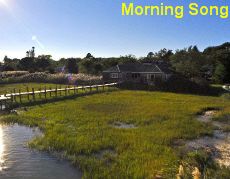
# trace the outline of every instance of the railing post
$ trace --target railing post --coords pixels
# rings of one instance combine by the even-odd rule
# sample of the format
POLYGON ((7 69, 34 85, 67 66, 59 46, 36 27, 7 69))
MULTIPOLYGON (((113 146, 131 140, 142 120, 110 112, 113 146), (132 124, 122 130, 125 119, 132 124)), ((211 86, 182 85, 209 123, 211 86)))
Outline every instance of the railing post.
POLYGON ((11 90, 11 100, 12 104, 14 101, 13 97, 14 98, 13 96, 13 92, 11 90))
POLYGON ((45 100, 47 100, 47 94, 46 85, 44 89, 45 93, 45 100))
POLYGON ((74 84, 74 95, 76 95, 76 86, 74 84))
POLYGON ((59 85, 59 89, 60 93, 59 91, 60 94, 58 95, 62 96, 62 90, 61 85, 59 85))
POLYGON ((5 102, 5 106, 4 106, 6 110, 7 106, 7 99, 3 102, 5 102))
POLYGON ((69 95, 71 92, 69 88, 71 87, 69 85, 67 87, 68 91, 67 91, 69 95))
POLYGON ((42 94, 41 90, 42 91, 40 87, 39 90, 39 92, 40 90, 39 95, 40 100, 42 98, 42 94))
POLYGON ((49 88, 50 92, 50 99, 52 96, 52 88, 51 87, 49 88))
POLYGON ((55 95, 56 99, 57 98, 57 94, 58 92, 57 88, 58 88, 56 84, 55 95))
POLYGON ((35 91, 33 87, 32 90, 33 101, 35 101, 35 91))
POLYGON ((27 97, 28 101, 30 101, 29 90, 27 86, 27 97))
POLYGON ((19 95, 20 103, 22 103, 21 90, 20 88, 19 90, 19 95))
MULTIPOLYGON (((7 96, 7 90, 6 93, 4 95, 5 99, 7 96)), ((6 104, 5 107, 6 109, 6 104)), ((3 104, 2 103, 2 105, 3 105, 3 104)))
POLYGON ((15 87, 13 91, 14 93, 14 100, 16 103, 16 91, 15 87))

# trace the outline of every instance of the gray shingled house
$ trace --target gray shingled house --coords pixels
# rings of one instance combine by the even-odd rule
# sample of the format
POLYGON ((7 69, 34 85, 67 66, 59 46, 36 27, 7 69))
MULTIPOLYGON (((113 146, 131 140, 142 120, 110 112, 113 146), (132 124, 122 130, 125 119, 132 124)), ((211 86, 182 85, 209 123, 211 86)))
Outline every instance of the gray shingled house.
POLYGON ((168 65, 164 63, 142 63, 144 64, 136 63, 128 63, 130 64, 125 64, 114 66, 110 68, 107 70, 103 71, 103 80, 106 82, 130 82, 137 83, 154 84, 154 82, 159 81, 167 81, 169 78, 173 73, 170 69, 168 65))

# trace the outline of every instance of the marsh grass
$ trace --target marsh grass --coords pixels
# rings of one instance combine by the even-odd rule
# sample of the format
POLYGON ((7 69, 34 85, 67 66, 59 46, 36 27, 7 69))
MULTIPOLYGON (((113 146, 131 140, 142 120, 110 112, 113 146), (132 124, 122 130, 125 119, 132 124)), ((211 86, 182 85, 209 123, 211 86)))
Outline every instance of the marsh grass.
POLYGON ((197 113, 204 109, 217 107, 223 109, 222 114, 230 114, 230 102, 217 97, 212 97, 180 94, 157 92, 133 91, 124 90, 109 93, 97 94, 42 105, 29 108, 27 112, 22 110, 18 115, 11 114, 4 117, 1 121, 10 122, 16 122, 27 125, 40 127, 44 132, 44 137, 31 141, 31 146, 43 150, 49 151, 64 152, 66 157, 82 170, 84 178, 155 178, 155 176, 160 175, 165 178, 175 178, 182 157, 178 153, 177 149, 173 146, 173 142, 179 139, 185 140, 189 139, 198 138, 204 135, 211 135, 213 131, 213 127, 202 123, 196 120, 197 113), (117 122, 134 125, 138 128, 124 129, 118 129, 110 125, 117 122), (113 151, 105 153, 102 151, 113 151), (104 153, 99 156, 96 155, 104 153))
POLYGON ((96 76, 84 74, 65 74, 63 73, 51 74, 43 72, 36 72, 34 73, 26 73, 23 75, 8 76, 8 78, 1 78, 0 80, 0 84, 4 84, 21 83, 26 83, 30 82, 37 83, 46 83, 65 84, 73 84, 82 85, 97 84, 102 83, 102 79, 100 76, 96 76))
POLYGON ((16 83, 14 84, 0 84, 0 94, 5 94, 9 93, 14 92, 14 88, 15 89, 17 93, 20 89, 22 93, 23 92, 26 92, 28 87, 29 91, 32 91, 32 87, 33 89, 34 87, 35 91, 41 89, 39 88, 44 89, 46 86, 48 90, 50 88, 62 87, 66 87, 66 85, 60 85, 49 83, 16 83))

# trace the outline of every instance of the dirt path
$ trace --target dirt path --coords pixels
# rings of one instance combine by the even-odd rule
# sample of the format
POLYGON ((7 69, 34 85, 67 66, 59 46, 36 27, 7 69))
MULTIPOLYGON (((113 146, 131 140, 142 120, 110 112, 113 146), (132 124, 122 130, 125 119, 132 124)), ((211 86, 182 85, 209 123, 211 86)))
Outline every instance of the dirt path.
POLYGON ((186 142, 185 146, 189 148, 189 150, 194 150, 203 149, 211 153, 212 157, 222 166, 230 167, 230 133, 228 132, 224 132, 223 129, 227 124, 222 123, 220 122, 212 121, 213 116, 214 116, 217 111, 215 110, 207 110, 209 111, 205 111, 202 115, 198 116, 197 120, 201 122, 208 123, 210 123, 217 128, 214 132, 214 133, 213 137, 201 137, 201 138, 186 142))

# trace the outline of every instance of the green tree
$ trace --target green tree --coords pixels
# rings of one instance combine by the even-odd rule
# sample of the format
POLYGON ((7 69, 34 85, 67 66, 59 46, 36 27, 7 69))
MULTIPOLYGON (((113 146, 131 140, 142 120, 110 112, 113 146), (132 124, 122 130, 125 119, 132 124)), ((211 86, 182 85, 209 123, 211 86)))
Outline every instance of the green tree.
POLYGON ((11 59, 9 58, 7 57, 9 56, 5 56, 3 60, 3 61, 5 65, 11 63, 11 59))
POLYGON ((219 62, 216 67, 213 78, 215 79, 213 80, 217 83, 221 83, 221 85, 224 81, 226 74, 226 70, 225 66, 221 63, 219 62))
POLYGON ((13 58, 15 59, 11 59, 6 56, 5 55, 3 62, 4 60, 3 70, 6 71, 12 71, 17 70, 18 62, 19 64, 19 59, 13 58))
POLYGON ((36 67, 35 59, 34 58, 26 57, 27 58, 22 58, 20 61, 18 66, 20 70, 31 71, 29 72, 34 72, 36 67))
POLYGON ((87 59, 91 59, 94 58, 92 54, 90 53, 88 53, 85 58, 87 59))
POLYGON ((67 64, 66 67, 69 73, 72 73, 77 74, 78 73, 78 69, 77 60, 74 58, 70 58, 67 60, 67 64))
POLYGON ((153 52, 149 52, 147 56, 147 58, 153 58, 154 57, 154 53, 153 52))
POLYGON ((204 55, 195 48, 191 47, 189 47, 189 48, 181 50, 177 50, 175 54, 171 56, 170 61, 170 62, 175 70, 181 74, 189 78, 200 77, 204 76, 203 75, 202 72, 202 68, 205 64, 206 63, 206 59, 205 55, 204 55))
POLYGON ((92 74, 93 72, 92 71, 94 63, 94 61, 89 59, 85 59, 81 61, 79 65, 79 66, 81 73, 87 73, 92 74))
POLYGON ((122 56, 120 57, 119 62, 121 64, 132 63, 136 63, 137 62, 137 58, 133 55, 129 54, 130 55, 122 56))
MULTIPOLYGON (((209 58, 209 62, 213 68, 214 70, 220 62, 222 64, 225 68, 225 73, 224 82, 226 83, 230 83, 230 43, 229 42, 222 44, 223 45, 213 47, 209 47, 204 50, 204 54, 209 58)), ((214 80, 215 70, 212 71, 213 78, 214 80)))
POLYGON ((35 59, 35 64, 36 62, 35 66, 36 64, 36 69, 39 71, 43 71, 50 70, 54 67, 52 67, 52 60, 53 62, 52 57, 51 55, 39 55, 41 56, 37 56, 39 57, 35 59))
POLYGON ((155 59, 158 60, 162 60, 167 62, 167 60, 168 62, 170 58, 173 54, 172 50, 169 50, 165 48, 162 49, 154 54, 155 59))

